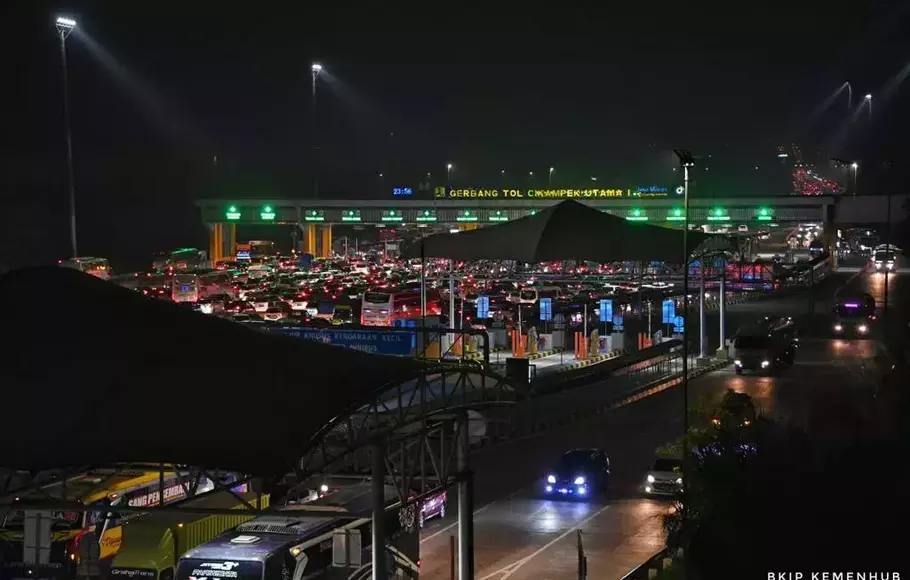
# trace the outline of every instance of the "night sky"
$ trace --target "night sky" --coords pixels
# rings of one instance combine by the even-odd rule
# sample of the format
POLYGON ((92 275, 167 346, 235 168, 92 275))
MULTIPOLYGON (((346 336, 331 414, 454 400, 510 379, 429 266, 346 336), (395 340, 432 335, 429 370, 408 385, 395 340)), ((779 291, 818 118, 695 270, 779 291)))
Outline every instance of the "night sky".
POLYGON ((453 162, 452 186, 529 185, 555 167, 553 185, 579 187, 596 175, 599 184, 626 187, 674 182, 672 147, 688 148, 702 158, 694 196, 781 195, 788 193, 785 169, 775 157, 777 146, 796 142, 811 161, 835 157, 863 161, 862 189, 906 191, 910 85, 885 89, 910 61, 910 11, 906 2, 876 2, 646 3, 528 3, 471 9, 458 3, 380 3, 78 2, 68 5, 15 0, 6 21, 7 95, 13 102, 5 110, 0 265, 46 262, 67 254, 66 203, 60 52, 52 21, 59 13, 73 16, 81 28, 67 40, 81 254, 111 257, 115 266, 145 261, 151 252, 181 245, 206 247, 204 230, 191 200, 204 197, 303 198, 311 195, 311 142, 319 142, 321 198, 390 198, 392 187, 412 186, 429 171, 436 186, 445 183, 445 163, 453 162), (818 115, 819 107, 845 80, 852 83, 854 108, 867 92, 875 95, 871 123, 864 110, 851 124, 846 91, 818 115), (313 132, 309 68, 312 61, 323 63, 313 132))

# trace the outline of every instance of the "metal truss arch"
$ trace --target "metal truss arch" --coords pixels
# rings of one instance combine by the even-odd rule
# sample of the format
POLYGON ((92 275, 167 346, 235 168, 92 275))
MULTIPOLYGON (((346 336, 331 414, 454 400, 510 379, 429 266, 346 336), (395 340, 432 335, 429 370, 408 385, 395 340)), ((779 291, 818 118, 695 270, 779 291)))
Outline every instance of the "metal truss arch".
POLYGON ((478 365, 454 365, 440 364, 427 368, 411 380, 385 385, 375 391, 371 400, 335 417, 314 435, 304 446, 295 470, 298 481, 322 474, 329 470, 342 471, 364 465, 359 455, 368 450, 371 445, 379 441, 396 444, 421 438, 471 411, 480 411, 488 408, 511 405, 525 398, 526 394, 515 389, 506 378, 478 365))

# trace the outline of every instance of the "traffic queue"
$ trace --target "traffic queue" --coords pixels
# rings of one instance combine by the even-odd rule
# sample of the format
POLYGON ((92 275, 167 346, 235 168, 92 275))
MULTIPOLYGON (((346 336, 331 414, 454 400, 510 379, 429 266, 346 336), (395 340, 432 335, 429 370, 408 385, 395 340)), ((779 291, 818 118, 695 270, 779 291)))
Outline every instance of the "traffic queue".
POLYGON ((415 261, 396 260, 374 252, 359 252, 324 260, 276 253, 219 262, 212 267, 181 248, 178 259, 162 260, 159 256, 151 269, 116 281, 150 297, 174 301, 200 312, 251 325, 277 324, 321 327, 396 326, 420 326, 422 316, 435 316, 440 324, 448 326, 450 314, 454 314, 456 328, 482 328, 493 322, 529 326, 538 320, 542 301, 555 312, 564 312, 569 325, 597 324, 599 300, 610 299, 613 310, 632 312, 644 301, 659 301, 673 293, 673 283, 661 282, 668 270, 658 262, 636 271, 633 264, 546 263, 531 266, 488 261, 450 264, 448 260, 415 261))

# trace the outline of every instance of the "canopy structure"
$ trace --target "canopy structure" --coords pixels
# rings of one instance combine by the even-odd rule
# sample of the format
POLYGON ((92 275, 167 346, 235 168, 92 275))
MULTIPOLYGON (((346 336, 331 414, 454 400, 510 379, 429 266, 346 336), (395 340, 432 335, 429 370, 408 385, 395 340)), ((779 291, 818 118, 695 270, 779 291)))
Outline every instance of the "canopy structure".
MULTIPOLYGON (((603 263, 623 261, 656 260, 679 264, 683 262, 683 231, 631 221, 606 213, 573 200, 566 200, 536 214, 510 222, 466 232, 431 235, 405 249, 403 258, 431 257, 459 260, 504 259, 533 263, 574 259, 603 263)), ((694 250, 708 239, 719 237, 699 232, 689 231, 688 247, 694 250)))
POLYGON ((333 419, 366 404, 378 391, 419 376, 425 366, 411 359, 373 355, 315 342, 266 333, 154 299, 68 268, 39 268, 14 271, 0 277, 0 302, 9 306, 2 327, 4 348, 0 351, 5 429, 10 443, 0 446, 0 468, 35 471, 138 462, 183 464, 265 475, 288 471, 310 439, 333 419))

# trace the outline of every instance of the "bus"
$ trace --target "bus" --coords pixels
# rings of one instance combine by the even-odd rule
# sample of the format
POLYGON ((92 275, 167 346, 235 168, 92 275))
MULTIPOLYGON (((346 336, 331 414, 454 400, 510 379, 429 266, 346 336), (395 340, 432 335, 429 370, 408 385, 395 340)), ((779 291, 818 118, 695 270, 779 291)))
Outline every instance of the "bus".
MULTIPOLYGON (((328 580, 358 578, 371 569, 372 520, 354 514, 368 513, 372 508, 372 485, 368 482, 341 487, 316 500, 298 505, 287 505, 274 514, 253 519, 209 542, 187 552, 178 562, 176 580, 222 580, 226 578, 237 580, 328 580)), ((386 485, 385 490, 386 509, 384 523, 387 540, 386 559, 390 578, 417 579, 419 572, 419 530, 416 503, 404 506, 399 502, 396 488, 386 485)))
POLYGON ((112 270, 107 259, 92 257, 78 257, 65 260, 58 261, 58 265, 66 268, 75 269, 102 279, 107 280, 112 276, 112 270))
MULTIPOLYGON (((195 513, 148 513, 135 518, 122 527, 118 551, 113 556, 106 574, 102 573, 100 578, 122 579, 173 580, 177 559, 188 551, 215 538, 222 533, 252 519, 254 515, 248 512, 244 514, 244 501, 253 506, 257 504, 256 494, 246 492, 244 488, 233 490, 236 495, 226 492, 218 492, 184 503, 186 507, 195 510, 238 510, 237 515, 195 513)), ((264 509, 269 506, 269 495, 262 495, 259 499, 259 508, 264 509)))
POLYGON ((176 273, 172 276, 171 283, 171 297, 174 302, 197 302, 200 297, 200 290, 199 275, 192 273, 176 273))
MULTIPOLYGON (((361 326, 393 326, 397 320, 419 320, 421 316, 421 298, 419 290, 390 293, 376 292, 364 292, 361 305, 361 326)), ((426 300, 426 316, 439 316, 442 312, 442 302, 438 291, 428 288, 426 300)))
MULTIPOLYGON (((137 470, 93 470, 66 480, 65 489, 67 499, 90 508, 103 508, 99 511, 51 511, 51 526, 38 543, 49 546, 49 554, 38 554, 38 548, 26 548, 24 541, 27 521, 35 517, 36 511, 12 509, 0 514, 0 578, 68 579, 77 575, 80 565, 88 561, 90 552, 94 552, 97 558, 109 548, 117 534, 114 529, 132 516, 115 519, 106 508, 122 505, 138 506, 155 505, 160 501, 159 486, 164 481, 164 504, 186 498, 185 489, 174 472, 163 473, 137 470)), ((33 496, 19 499, 32 505, 40 504, 48 498, 63 495, 64 484, 60 482, 47 486, 33 496)), ((211 481, 206 480, 200 484, 197 492, 212 489, 211 481)))
POLYGON ((199 287, 199 294, 200 298, 206 298, 219 295, 225 295, 235 299, 239 294, 239 290, 234 281, 234 274, 230 271, 220 270, 198 275, 199 287))
POLYGON ((205 254, 201 251, 195 248, 181 248, 171 252, 170 256, 166 265, 170 271, 195 271, 205 268, 206 264, 205 254))

